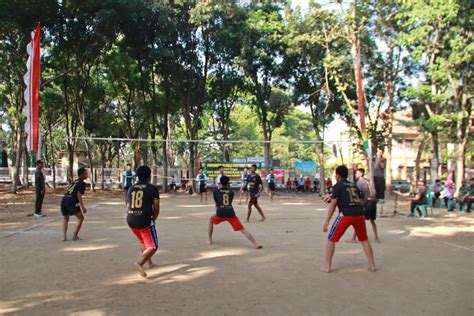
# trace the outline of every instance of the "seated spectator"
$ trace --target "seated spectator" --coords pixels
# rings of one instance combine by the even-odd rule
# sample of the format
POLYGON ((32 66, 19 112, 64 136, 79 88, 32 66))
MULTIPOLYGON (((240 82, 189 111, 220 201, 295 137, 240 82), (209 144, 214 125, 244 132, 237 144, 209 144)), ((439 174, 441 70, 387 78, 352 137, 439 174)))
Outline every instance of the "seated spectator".
POLYGON ((414 216, 414 212, 416 208, 417 211, 421 217, 421 210, 417 207, 420 205, 426 204, 427 202, 427 193, 426 182, 421 180, 418 183, 419 186, 417 195, 412 199, 411 198, 410 213, 408 216, 414 216))
POLYGON ((313 191, 314 193, 318 193, 320 192, 319 187, 319 181, 315 178, 313 182, 313 191))
POLYGON ((443 186, 441 185, 441 181, 438 179, 436 179, 435 183, 432 187, 431 189, 433 193, 433 197, 432 206, 435 207, 438 203, 440 199, 441 193, 442 189, 443 191, 443 186))
POLYGON ((461 193, 459 198, 460 200, 460 205, 462 208, 465 204, 466 206, 466 212, 470 214, 471 210, 472 203, 474 199, 474 177, 470 179, 470 184, 467 188, 466 186, 466 191, 463 196, 461 193))
POLYGON ((454 185, 452 181, 448 181, 445 186, 442 192, 443 198, 445 202, 445 206, 449 211, 450 210, 454 209, 453 203, 451 203, 451 209, 448 209, 449 207, 449 206, 448 202, 453 200, 455 191, 454 190, 454 185))
POLYGON ((326 189, 328 194, 331 194, 332 192, 332 186, 333 186, 332 182, 330 178, 328 178, 326 182, 326 189))
POLYGON ((305 182, 304 180, 305 192, 310 192, 311 188, 311 182, 309 177, 306 177, 305 182))
POLYGON ((298 179, 295 177, 293 181, 293 186, 295 190, 295 192, 298 192, 298 179))
POLYGON ((298 192, 302 193, 304 190, 304 179, 302 175, 300 175, 300 177, 298 181, 298 192))

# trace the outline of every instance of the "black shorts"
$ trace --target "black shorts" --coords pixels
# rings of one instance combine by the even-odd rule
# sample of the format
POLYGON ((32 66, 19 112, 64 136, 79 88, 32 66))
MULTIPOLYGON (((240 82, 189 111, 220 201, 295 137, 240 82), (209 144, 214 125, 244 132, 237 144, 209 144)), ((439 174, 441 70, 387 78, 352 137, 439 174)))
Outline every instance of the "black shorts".
POLYGON ((269 190, 272 191, 276 191, 276 187, 275 183, 268 183, 269 190))
POLYGON ((374 177, 374 184, 376 192, 376 198, 380 200, 380 199, 384 199, 385 193, 385 178, 383 177, 374 177))
POLYGON ((255 194, 252 193, 250 194, 249 205, 254 205, 258 203, 258 199, 255 194))
POLYGON ((205 184, 200 184, 199 189, 199 193, 206 193, 207 191, 207 189, 205 184))
POLYGON ((375 200, 367 200, 367 202, 365 204, 365 216, 366 220, 376 220, 377 214, 377 201, 375 200))
POLYGON ((127 194, 128 193, 128 189, 129 190, 131 186, 127 186, 129 187, 124 187, 124 190, 127 194))
POLYGON ((65 206, 61 205, 61 214, 64 216, 70 216, 75 215, 82 210, 80 208, 79 206, 65 206))

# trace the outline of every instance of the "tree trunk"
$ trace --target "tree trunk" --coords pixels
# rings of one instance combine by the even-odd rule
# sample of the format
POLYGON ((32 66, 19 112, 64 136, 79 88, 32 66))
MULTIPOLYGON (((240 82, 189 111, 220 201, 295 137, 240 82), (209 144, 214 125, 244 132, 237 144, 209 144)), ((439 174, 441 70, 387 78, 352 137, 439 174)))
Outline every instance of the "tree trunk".
POLYGON ((23 187, 27 190, 29 186, 28 175, 29 159, 28 150, 26 146, 26 139, 25 141, 22 145, 24 150, 23 159, 23 180, 22 178, 23 183, 23 187))
POLYGON ((438 177, 439 156, 439 144, 438 133, 439 132, 435 131, 431 133, 432 137, 432 155, 430 169, 430 174, 431 180, 430 178, 430 183, 433 184, 438 177))
POLYGON ((67 179, 68 177, 68 184, 72 184, 72 183, 74 179, 73 167, 74 163, 74 148, 72 142, 71 144, 71 140, 68 140, 67 146, 68 152, 68 162, 69 160, 68 169, 67 173, 68 173, 67 179))
POLYGON ((424 135, 420 135, 421 139, 419 141, 415 163, 415 172, 413 173, 414 177, 413 181, 415 185, 413 191, 417 193, 418 183, 418 182, 420 178, 420 164, 421 158, 425 145, 425 140, 424 135))
POLYGON ((11 188, 10 192, 16 194, 17 192, 18 186, 20 183, 20 172, 22 157, 22 141, 24 133, 23 128, 21 122, 18 128, 19 129, 17 133, 16 152, 16 156, 15 167, 12 182, 11 188))
POLYGON ((90 172, 90 180, 91 182, 90 191, 93 192, 95 191, 95 184, 94 173, 94 169, 91 152, 89 143, 87 140, 85 141, 87 153, 89 162, 90 172))
POLYGON ((56 187, 56 165, 53 159, 52 166, 52 174, 53 188, 55 191, 56 187))
POLYGON ((389 119, 389 125, 387 139, 387 143, 386 164, 386 187, 388 192, 391 192, 392 188, 392 159, 393 137, 393 113, 391 113, 389 119))

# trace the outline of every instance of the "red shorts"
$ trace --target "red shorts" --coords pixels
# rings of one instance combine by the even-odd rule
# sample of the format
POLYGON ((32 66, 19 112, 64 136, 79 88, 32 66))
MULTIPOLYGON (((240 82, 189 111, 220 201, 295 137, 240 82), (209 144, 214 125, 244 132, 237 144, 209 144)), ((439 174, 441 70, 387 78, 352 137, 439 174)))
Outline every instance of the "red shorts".
POLYGON ((244 228, 239 219, 237 218, 239 217, 223 218, 219 217, 215 215, 214 214, 211 218, 212 223, 216 225, 220 224, 222 222, 227 221, 233 227, 234 231, 242 231, 244 228))
POLYGON ((158 239, 156 229, 154 225, 150 225, 149 227, 143 228, 131 228, 132 232, 136 235, 139 240, 140 243, 144 245, 146 249, 152 248, 156 250, 157 250, 159 246, 158 243, 158 239))
POLYGON ((328 240, 332 242, 338 242, 345 232, 349 226, 353 226, 356 234, 360 242, 368 240, 366 229, 365 220, 365 216, 345 216, 340 214, 335 220, 330 231, 328 236, 328 240))

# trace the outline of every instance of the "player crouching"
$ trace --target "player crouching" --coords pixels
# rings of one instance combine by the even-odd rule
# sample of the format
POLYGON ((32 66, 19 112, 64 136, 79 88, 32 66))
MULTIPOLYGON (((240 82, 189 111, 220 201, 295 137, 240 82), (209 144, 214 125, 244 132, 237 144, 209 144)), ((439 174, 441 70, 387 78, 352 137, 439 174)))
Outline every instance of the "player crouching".
POLYGON ((152 257, 158 249, 158 239, 155 224, 159 214, 160 210, 159 192, 157 187, 149 183, 151 178, 151 169, 147 166, 142 166, 137 169, 136 174, 138 178, 138 182, 130 187, 127 196, 127 203, 128 207, 127 222, 133 233, 135 234, 139 241, 142 254, 135 264, 141 276, 146 277, 147 275, 143 267, 146 262, 148 267, 153 269, 152 257))
POLYGON ((233 227, 234 231, 240 231, 252 242, 256 249, 261 249, 262 245, 258 245, 252 234, 245 230, 245 229, 236 215, 232 205, 232 203, 234 196, 234 192, 231 191, 229 187, 229 177, 223 175, 220 179, 221 188, 213 192, 214 199, 216 204, 216 215, 214 215, 210 218, 208 231, 209 237, 209 244, 213 243, 212 237, 213 233, 213 226, 225 221, 229 222, 229 224, 233 227))

